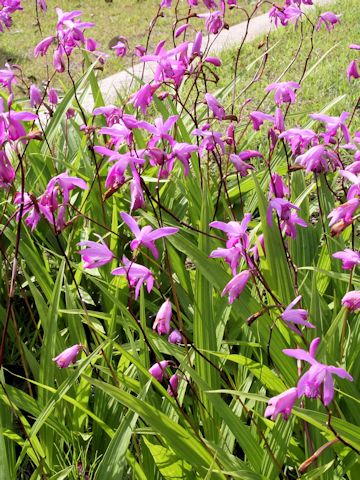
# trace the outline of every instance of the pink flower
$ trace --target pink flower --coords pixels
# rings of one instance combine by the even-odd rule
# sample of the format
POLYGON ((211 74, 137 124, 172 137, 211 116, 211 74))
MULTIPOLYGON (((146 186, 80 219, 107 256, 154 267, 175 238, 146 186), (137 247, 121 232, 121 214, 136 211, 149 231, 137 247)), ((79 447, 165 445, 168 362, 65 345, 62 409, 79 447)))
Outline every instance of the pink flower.
POLYGON ((143 192, 141 185, 140 177, 136 171, 133 171, 133 178, 130 184, 130 189, 131 201, 130 212, 132 212, 136 210, 145 206, 145 202, 143 192))
POLYGON ((122 57, 126 56, 127 50, 127 46, 125 42, 120 40, 116 45, 111 48, 114 49, 116 54, 118 57, 122 57))
POLYGON ((351 291, 345 294, 343 298, 342 299, 342 305, 352 311, 356 311, 360 309, 360 291, 354 290, 356 291, 351 291))
POLYGON ((131 145, 133 138, 133 134, 131 130, 126 127, 123 123, 117 123, 110 127, 104 127, 100 129, 100 134, 110 135, 112 141, 115 146, 115 148, 119 148, 124 142, 128 145, 131 145))
POLYGON ((306 169, 306 173, 313 172, 319 173, 323 172, 327 172, 329 168, 328 165, 328 161, 330 162, 333 168, 341 166, 339 159, 336 153, 322 145, 316 145, 303 154, 298 156, 295 161, 295 162, 299 164, 306 169))
POLYGON ((40 56, 44 56, 47 52, 48 49, 55 39, 55 37, 54 36, 50 36, 45 38, 38 43, 34 49, 34 57, 37 58, 40 54, 40 56))
MULTIPOLYGON (((217 2, 214 0, 203 0, 204 5, 209 9, 217 8, 217 2)), ((192 4, 196 5, 199 3, 197 1, 194 3, 192 4)))
POLYGON ((299 397, 304 394, 306 396, 310 398, 321 398, 325 406, 330 404, 334 396, 334 383, 332 375, 336 375, 343 378, 353 381, 352 377, 347 371, 342 368, 322 364, 316 360, 315 356, 321 338, 315 338, 310 345, 309 352, 302 349, 288 349, 282 350, 285 354, 296 359, 308 362, 311 366, 308 372, 305 373, 299 380, 297 387, 299 397))
POLYGON ((260 111, 254 111, 249 114, 251 121, 252 121, 254 130, 258 131, 264 122, 267 121, 274 123, 274 117, 268 114, 266 114, 260 111))
POLYGON ((0 187, 3 188, 7 188, 11 186, 15 177, 15 171, 12 166, 6 154, 5 150, 0 150, 0 187))
POLYGON ((166 360, 164 360, 154 364, 149 370, 149 372, 158 382, 162 382, 165 373, 167 368, 173 362, 166 360))
POLYGON ((226 244, 227 248, 231 248, 239 242, 246 248, 248 244, 248 236, 246 231, 251 220, 251 213, 246 213, 241 223, 235 221, 231 221, 227 223, 219 221, 215 221, 210 223, 209 225, 211 228, 215 228, 225 232, 228 238, 228 240, 226 244))
POLYGON ((269 184, 270 193, 270 197, 284 198, 286 196, 290 194, 289 189, 283 180, 283 178, 279 175, 277 173, 273 173, 271 176, 271 180, 269 184))
MULTIPOLYGON (((88 189, 86 182, 79 178, 75 177, 69 177, 65 172, 52 178, 49 182, 44 193, 35 201, 26 193, 23 199, 25 203, 23 214, 28 216, 25 223, 30 226, 32 230, 37 226, 42 214, 50 224, 58 231, 62 231, 66 226, 66 208, 69 202, 70 192, 75 188, 79 188, 84 190, 88 189)), ((19 192, 15 197, 14 204, 22 204, 22 196, 19 192)))
POLYGON ((286 139, 290 145, 293 155, 298 155, 304 153, 305 149, 312 143, 317 142, 317 134, 310 129, 292 128, 281 133, 279 136, 280 139, 286 139))
POLYGON ((283 103, 296 103, 296 97, 295 90, 300 89, 300 85, 296 82, 288 81, 290 82, 279 82, 273 83, 267 86, 265 90, 266 92, 275 91, 275 101, 277 105, 281 105, 283 103))
POLYGON ((207 123, 198 128, 192 131, 192 135, 199 136, 203 138, 200 145, 199 152, 201 155, 205 152, 211 151, 215 150, 216 146, 218 145, 222 152, 225 152, 225 145, 222 139, 222 134, 219 132, 215 132, 210 130, 210 125, 207 123))
POLYGON ((250 277, 250 273, 248 270, 244 270, 231 279, 225 287, 222 292, 221 296, 225 296, 228 292, 229 296, 229 303, 232 304, 236 298, 238 298, 245 288, 248 281, 250 277))
POLYGON ((145 283, 146 284, 148 293, 152 290, 154 282, 153 274, 149 269, 141 265, 127 259, 127 257, 123 256, 122 261, 124 265, 123 267, 119 267, 110 272, 114 275, 125 275, 129 283, 130 287, 135 287, 135 299, 137 299, 139 295, 141 286, 145 283))
POLYGON ((280 225, 281 229, 285 232, 286 235, 292 238, 296 238, 296 225, 307 227, 307 225, 305 221, 299 217, 298 217, 296 212, 292 212, 291 209, 299 210, 299 207, 291 203, 287 200, 282 198, 274 198, 270 200, 266 215, 267 221, 270 227, 272 226, 272 208, 276 211, 279 217, 282 221, 280 225))
POLYGON ((97 235, 101 242, 87 241, 80 242, 76 245, 83 246, 88 247, 77 252, 80 256, 81 255, 84 261, 84 268, 92 269, 93 268, 97 268, 106 264, 110 262, 113 258, 113 254, 101 237, 97 235))
POLYGON ((303 309, 296 309, 292 308, 302 299, 301 295, 299 295, 286 307, 284 311, 281 315, 282 320, 286 323, 288 327, 296 333, 300 335, 300 331, 292 324, 303 325, 309 328, 315 328, 314 325, 307 321, 308 316, 308 312, 303 309))
POLYGON ((209 33, 216 34, 222 29, 224 25, 224 21, 223 14, 221 11, 213 11, 213 12, 201 14, 198 14, 197 17, 206 19, 205 23, 206 29, 207 29, 209 33))
POLYGON ((77 344, 70 347, 68 348, 61 353, 56 357, 52 359, 57 364, 59 368, 65 368, 69 366, 71 364, 76 362, 76 358, 80 351, 83 347, 82 344, 77 344))
POLYGON ((54 106, 58 104, 58 96, 56 90, 52 88, 51 87, 48 91, 49 102, 54 106))
POLYGON ((174 34, 176 39, 177 38, 182 34, 182 33, 186 31, 189 26, 189 24, 187 23, 180 26, 180 27, 176 29, 174 34))
POLYGON ((59 47, 54 51, 53 58, 53 64, 54 68, 57 72, 61 73, 65 71, 65 52, 62 46, 60 44, 59 47))
POLYGON ((346 270, 351 270, 352 268, 360 263, 360 253, 356 251, 354 251, 350 249, 345 249, 344 251, 340 251, 333 254, 332 256, 337 259, 340 259, 342 262, 342 268, 346 270))
POLYGON ((15 12, 19 10, 23 10, 23 6, 22 8, 21 3, 22 0, 1 0, 0 4, 1 8, 0 13, 0 32, 4 32, 4 28, 5 26, 8 30, 12 25, 12 19, 11 15, 15 12))
POLYGON ((323 23, 328 31, 329 31, 333 30, 335 25, 340 22, 340 17, 332 12, 325 12, 320 15, 320 16, 315 28, 318 31, 323 23))
POLYGON ((287 26, 289 22, 294 23, 296 27, 297 24, 303 13, 299 6, 294 3, 290 3, 286 2, 287 7, 280 7, 274 4, 269 12, 270 19, 275 21, 273 22, 277 28, 279 21, 282 26, 287 26))
POLYGON ((178 391, 179 377, 177 374, 174 374, 170 377, 168 389, 167 390, 170 396, 175 397, 176 399, 178 391))
POLYGON ((181 333, 178 330, 174 329, 170 334, 168 338, 168 342, 174 344, 179 344, 183 343, 183 337, 181 333))
POLYGON ((172 142, 170 157, 169 155, 168 169, 170 173, 173 168, 174 160, 177 159, 183 164, 184 168, 184 175, 187 176, 189 172, 189 163, 192 153, 198 151, 198 146, 183 142, 179 143, 175 141, 172 142))
POLYGON ((336 224, 341 221, 346 225, 350 225, 353 221, 353 216, 360 204, 359 198, 352 198, 345 203, 332 210, 328 216, 331 220, 329 226, 336 224))
POLYGON ((153 325, 153 330, 156 330, 159 335, 169 334, 171 329, 170 324, 171 319, 172 315, 172 308, 171 303, 168 298, 161 306, 156 316, 155 321, 153 325))
POLYGON ((204 61, 205 62, 209 63, 217 67, 220 67, 222 64, 221 60, 217 57, 209 57, 209 56, 205 58, 204 61))
POLYGON ((213 113, 215 118, 222 120, 225 116, 225 111, 221 104, 218 101, 214 96, 208 93, 205 94, 205 99, 207 104, 209 108, 213 113))
POLYGON ((349 64, 347 71, 347 78, 349 82, 351 78, 357 79, 360 78, 360 74, 358 69, 357 62, 358 61, 354 60, 349 64))
POLYGON ((245 177, 249 174, 249 170, 255 170, 255 167, 252 165, 243 160, 242 160, 240 156, 236 154, 230 154, 230 160, 241 177, 245 177))
POLYGON ((310 117, 315 120, 325 123, 326 127, 326 133, 324 136, 325 143, 335 143, 335 138, 339 130, 341 131, 344 137, 346 143, 351 143, 351 137, 347 126, 345 122, 350 115, 350 112, 343 112, 340 117, 328 116, 324 114, 311 114, 310 117))
POLYGON ((3 100, 0 96, 0 147, 7 141, 16 141, 21 138, 26 136, 26 130, 21 122, 28 121, 32 121, 37 119, 39 117, 37 115, 31 112, 23 111, 10 111, 4 112, 4 105, 3 100))
POLYGON ((37 3, 40 9, 44 11, 47 11, 47 5, 45 0, 37 0, 37 3))
POLYGON ((5 65, 6 69, 0 69, 0 86, 7 87, 10 94, 12 91, 12 84, 16 84, 17 83, 16 76, 14 72, 10 67, 10 66, 7 62, 5 65))
POLYGON ((39 106, 42 102, 42 96, 41 92, 36 85, 32 84, 30 87, 29 91, 30 101, 30 106, 34 108, 39 106))
POLYGON ((239 259, 243 254, 244 250, 240 244, 236 244, 236 245, 230 248, 218 248, 210 253, 209 258, 223 258, 227 262, 231 269, 233 275, 236 275, 236 271, 239 265, 239 259))
POLYGON ((174 141, 171 135, 168 133, 174 126, 179 117, 175 115, 169 117, 165 120, 161 117, 156 118, 153 125, 147 122, 142 122, 142 127, 151 133, 152 137, 148 144, 149 147, 153 147, 157 145, 158 142, 166 140, 171 143, 174 141))
POLYGON ((193 44, 192 45, 191 53, 191 57, 201 56, 202 48, 202 44, 203 38, 201 30, 196 33, 193 44))
POLYGON ((155 258, 159 257, 158 251, 154 243, 157 239, 172 235, 177 233, 180 229, 173 227, 165 227, 154 230, 151 226, 146 226, 140 229, 135 219, 125 212, 120 212, 121 217, 135 236, 135 238, 130 244, 131 249, 135 250, 142 245, 149 249, 152 253, 155 258))
POLYGON ((263 158, 263 154, 256 150, 246 150, 239 153, 238 156, 242 161, 247 161, 254 158, 258 158, 262 159, 263 158))
POLYGON ((186 42, 182 43, 176 47, 168 51, 164 47, 165 41, 161 41, 156 48, 154 54, 147 54, 141 57, 141 61, 146 62, 152 61, 157 63, 157 67, 154 76, 155 82, 173 81, 176 86, 180 86, 188 65, 189 60, 187 54, 189 44, 186 42))
POLYGON ((268 406, 265 411, 264 416, 267 417, 271 417, 272 420, 275 421, 278 415, 281 414, 284 420, 287 420, 290 414, 292 409, 298 398, 297 388, 293 387, 276 396, 271 398, 268 402, 268 406))

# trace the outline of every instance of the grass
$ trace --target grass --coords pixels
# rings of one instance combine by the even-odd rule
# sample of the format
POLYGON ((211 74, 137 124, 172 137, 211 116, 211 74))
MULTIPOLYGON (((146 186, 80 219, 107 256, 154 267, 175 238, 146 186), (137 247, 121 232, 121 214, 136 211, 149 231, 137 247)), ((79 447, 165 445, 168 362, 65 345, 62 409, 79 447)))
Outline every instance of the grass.
MULTIPOLYGON (((298 101, 295 109, 290 109, 290 115, 296 115, 300 118, 307 114, 320 111, 326 104, 340 96, 346 96, 331 109, 331 114, 336 115, 342 111, 352 109, 359 94, 355 82, 349 83, 346 78, 346 69, 352 59, 357 58, 356 51, 348 49, 349 43, 359 43, 358 22, 360 11, 360 4, 358 0, 347 0, 322 7, 310 16, 313 21, 320 12, 330 10, 341 15, 341 24, 336 25, 334 30, 329 33, 324 27, 314 34, 314 45, 313 52, 308 63, 307 72, 313 71, 303 80, 301 90, 298 94, 298 101), (296 114, 291 113, 296 109, 296 114)), ((272 32, 269 45, 271 49, 266 67, 260 80, 252 85, 245 95, 252 100, 243 112, 254 110, 264 95, 264 89, 270 83, 276 81, 287 68, 294 58, 299 47, 300 32, 292 26, 272 32)), ((261 61, 256 59, 264 55, 266 47, 263 43, 266 39, 264 34, 254 43, 260 45, 256 50, 253 43, 245 45, 239 61, 239 80, 237 88, 238 93, 249 83, 249 74, 254 75, 261 61)), ((304 41, 299 53, 299 58, 287 71, 282 80, 287 81, 298 81, 304 69, 305 62, 311 47, 311 29, 309 23, 304 28, 304 41)), ((219 86, 225 86, 233 75, 233 68, 237 51, 233 48, 222 55, 223 65, 219 75, 220 79, 219 86)), ((273 98, 271 94, 261 107, 265 112, 268 107, 273 106, 273 98)))
MULTIPOLYGON (((33 48, 41 39, 54 33, 57 18, 56 16, 55 7, 60 7, 64 12, 78 9, 83 11, 82 20, 96 23, 94 28, 88 31, 88 36, 92 36, 99 44, 99 50, 111 55, 105 66, 102 76, 111 75, 122 69, 131 62, 131 55, 125 60, 118 59, 114 54, 109 45, 114 38, 121 35, 127 38, 129 42, 130 51, 138 44, 145 44, 150 23, 157 12, 160 0, 94 0, 90 1, 78 0, 47 0, 48 11, 39 13, 41 32, 39 30, 36 20, 36 13, 33 1, 27 0, 24 4, 24 11, 14 14, 13 28, 1 35, 0 52, 0 69, 6 62, 18 64, 23 70, 25 79, 39 84, 46 79, 46 58, 33 59, 33 48)), ((163 38, 168 38, 174 18, 172 9, 163 9, 163 18, 159 18, 151 38, 150 46, 153 46, 163 38)), ((228 20, 232 24, 244 20, 245 16, 243 12, 231 11, 228 20)), ((186 14, 187 10, 187 2, 181 1, 179 12, 186 14)), ((192 24, 199 28, 203 25, 203 20, 196 21, 192 20, 192 24)), ((248 6, 254 3, 254 0, 243 0, 243 5, 248 6)))

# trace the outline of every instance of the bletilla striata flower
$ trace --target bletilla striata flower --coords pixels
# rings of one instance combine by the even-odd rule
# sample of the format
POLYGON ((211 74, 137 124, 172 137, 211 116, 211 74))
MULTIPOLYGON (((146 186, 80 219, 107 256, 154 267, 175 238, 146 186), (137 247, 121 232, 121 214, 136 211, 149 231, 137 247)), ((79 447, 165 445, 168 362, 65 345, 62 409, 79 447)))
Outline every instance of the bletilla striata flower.
POLYGON ((139 295, 141 286, 145 283, 146 284, 148 293, 152 290, 154 282, 153 274, 149 269, 141 265, 129 260, 127 257, 123 256, 122 261, 124 266, 114 269, 111 273, 114 275, 124 275, 127 279, 131 288, 135 287, 135 299, 137 299, 139 295))
POLYGON ((350 249, 346 248, 344 251, 340 251, 333 254, 332 256, 337 259, 340 259, 342 262, 342 268, 346 270, 351 270, 352 268, 360 263, 360 254, 358 251, 354 251, 350 249))
POLYGON ((172 308, 171 303, 168 298, 161 306, 156 316, 153 326, 153 330, 156 330, 159 335, 163 335, 164 334, 168 335, 170 333, 171 329, 170 323, 172 315, 172 308))
POLYGON ((316 360, 315 355, 321 339, 318 337, 313 340, 310 345, 309 352, 302 349, 288 349, 282 350, 285 354, 298 360, 301 360, 307 362, 311 365, 309 370, 301 377, 298 383, 297 388, 299 396, 304 395, 310 398, 321 398, 325 406, 329 405, 333 399, 334 395, 334 381, 332 375, 335 375, 341 378, 353 381, 352 377, 345 369, 333 366, 329 366, 321 363, 316 360))
POLYGON ((167 360, 164 360, 154 364, 149 370, 149 372, 157 381, 162 382, 165 373, 167 368, 172 362, 167 360))
POLYGON ((356 311, 360 309, 360 291, 356 290, 355 291, 351 291, 345 294, 341 302, 343 306, 352 311, 356 311))
POLYGON ((238 298, 245 288, 248 281, 250 277, 250 273, 249 270, 244 270, 231 279, 225 287, 220 296, 224 296, 229 293, 229 304, 233 304, 234 300, 238 298))
POLYGON ((135 238, 130 244, 130 249, 135 250, 142 245, 149 249, 152 253, 155 258, 159 258, 159 254, 154 242, 158 239, 172 235, 177 233, 180 229, 173 227, 164 227, 157 229, 153 230, 152 226, 146 226, 140 229, 135 219, 125 212, 121 212, 120 215, 123 220, 135 236, 135 238))
POLYGON ((113 254, 104 241, 100 236, 96 235, 100 239, 100 243, 92 241, 83 241, 76 244, 79 246, 85 246, 86 248, 77 252, 80 256, 81 255, 84 262, 84 268, 92 269, 93 268, 97 268, 106 264, 110 262, 113 258, 113 254))
POLYGON ((272 398, 268 402, 268 406, 265 411, 264 416, 267 417, 271 417, 272 420, 275 421, 278 415, 281 414, 284 420, 287 420, 291 413, 292 409, 298 398, 298 393, 297 388, 293 387, 272 398))
POLYGON ((302 299, 301 295, 299 295, 287 306, 281 316, 282 319, 288 327, 296 333, 300 334, 299 329, 294 325, 303 325, 309 328, 315 328, 314 325, 307 321, 308 316, 308 312, 304 309, 294 308, 294 306, 302 299))
POLYGON ((277 105, 281 105, 283 103, 296 103, 296 95, 295 91, 300 89, 300 85, 296 82, 290 81, 288 82, 278 82, 272 83, 266 87, 265 91, 268 92, 275 91, 274 95, 275 101, 277 105))
POLYGON ((59 368, 65 368, 72 364, 76 362, 77 356, 83 347, 82 344, 76 344, 61 352, 59 355, 52 359, 57 364, 59 368))

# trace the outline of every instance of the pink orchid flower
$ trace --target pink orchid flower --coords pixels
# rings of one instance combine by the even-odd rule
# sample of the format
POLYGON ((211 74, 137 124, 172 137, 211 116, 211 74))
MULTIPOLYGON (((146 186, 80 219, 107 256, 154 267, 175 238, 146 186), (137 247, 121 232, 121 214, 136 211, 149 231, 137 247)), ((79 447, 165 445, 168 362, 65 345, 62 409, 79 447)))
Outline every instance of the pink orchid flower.
POLYGON ((242 160, 240 156, 236 154, 230 154, 230 160, 241 177, 246 177, 249 173, 250 170, 255 170, 255 168, 252 164, 245 162, 247 161, 242 160))
POLYGON ((340 251, 333 254, 332 256, 337 259, 340 259, 342 262, 342 268, 346 270, 350 270, 355 266, 359 264, 360 264, 360 254, 358 251, 354 251, 350 249, 346 248, 344 251, 340 251))
POLYGON ((253 125, 254 130, 258 131, 265 121, 270 121, 268 122, 274 123, 274 116, 267 114, 264 113, 260 111, 254 111, 249 114, 249 115, 253 125))
POLYGON ((59 368, 65 368, 69 366, 71 364, 75 363, 76 361, 77 356, 83 347, 83 345, 81 344, 77 344, 70 347, 68 348, 61 353, 59 355, 52 359, 57 364, 59 368))
POLYGON ((297 388, 293 387, 272 398, 268 402, 268 406, 265 411, 264 416, 267 417, 271 417, 272 420, 275 421, 278 415, 281 414, 284 420, 287 420, 291 413, 291 411, 298 398, 298 393, 297 388))
POLYGON ((175 373, 170 377, 169 384, 167 391, 169 394, 171 396, 176 398, 178 393, 178 389, 179 381, 180 378, 178 374, 175 373))
POLYGON ((334 381, 332 375, 352 381, 354 381, 352 377, 345 369, 333 366, 329 366, 321 363, 316 360, 315 355, 321 339, 318 337, 313 340, 310 345, 309 352, 302 349, 288 349, 282 350, 285 354, 298 360, 301 360, 307 362, 311 365, 310 369, 301 377, 298 383, 297 388, 299 396, 304 395, 310 398, 321 398, 325 406, 329 405, 333 399, 334 395, 334 381))
POLYGON ((360 291, 354 290, 356 291, 351 291, 345 294, 343 298, 342 299, 342 305, 352 311, 356 311, 360 309, 360 291))
POLYGON ((302 334, 293 324, 299 325, 303 325, 309 328, 315 328, 314 325, 307 321, 308 316, 308 312, 304 309, 299 309, 292 308, 302 299, 301 295, 299 295, 287 306, 281 316, 282 319, 291 330, 298 334, 302 334))
POLYGON ((15 177, 15 171, 10 162, 4 150, 0 150, 0 187, 3 188, 7 188, 11 186, 15 177))
POLYGON ((238 298, 245 288, 248 281, 250 277, 250 273, 248 270, 244 270, 231 279, 225 287, 220 296, 224 296, 229 293, 229 304, 232 304, 236 298, 238 298))
POLYGON ((135 236, 135 238, 130 244, 130 249, 135 250, 142 245, 150 250, 156 259, 160 256, 154 242, 155 240, 175 234, 180 230, 174 227, 163 227, 155 230, 150 226, 146 226, 140 229, 135 219, 125 212, 121 212, 120 215, 123 220, 135 236))
POLYGON ((171 303, 168 298, 161 306, 156 316, 153 326, 153 330, 156 330, 159 335, 168 334, 170 333, 171 329, 170 323, 172 315, 172 308, 171 303))
POLYGON ((251 220, 251 213, 246 213, 241 223, 235 221, 231 221, 227 223, 219 221, 210 222, 209 226, 220 230, 226 233, 228 240, 226 244, 227 248, 231 248, 239 242, 246 248, 248 244, 248 237, 246 231, 251 220))
POLYGON ((93 268, 97 268, 104 265, 108 263, 112 260, 114 256, 110 249, 107 246, 103 239, 99 235, 95 235, 100 239, 100 243, 92 241, 83 241, 76 244, 79 246, 83 246, 88 247, 77 252, 80 256, 81 255, 84 261, 84 268, 92 269, 93 268))
POLYGON ((277 105, 281 105, 283 103, 296 103, 296 95, 295 91, 300 89, 300 85, 296 82, 290 81, 288 82, 278 82, 272 83, 266 87, 265 92, 275 91, 275 101, 277 105))
POLYGON ((135 299, 137 299, 139 295, 141 286, 146 283, 148 294, 152 290, 154 282, 153 274, 149 269, 141 265, 134 262, 130 261, 127 257, 123 256, 122 261, 124 266, 116 268, 112 271, 112 275, 125 275, 129 283, 130 287, 135 287, 135 299))
POLYGON ((164 375, 165 374, 168 367, 172 362, 167 360, 164 360, 154 364, 149 370, 149 372, 158 382, 162 382, 164 375))
POLYGON ((340 17, 332 12, 325 12, 320 15, 320 16, 315 28, 317 31, 320 30, 322 24, 324 24, 326 28, 329 32, 334 29, 335 25, 340 22, 340 17))
POLYGON ((222 121, 225 116, 225 110, 215 97, 209 93, 205 93, 205 100, 209 108, 213 113, 214 117, 222 121))
POLYGON ((183 337, 181 333, 178 330, 174 329, 170 334, 168 338, 168 342, 174 344, 179 344, 183 343, 183 337))

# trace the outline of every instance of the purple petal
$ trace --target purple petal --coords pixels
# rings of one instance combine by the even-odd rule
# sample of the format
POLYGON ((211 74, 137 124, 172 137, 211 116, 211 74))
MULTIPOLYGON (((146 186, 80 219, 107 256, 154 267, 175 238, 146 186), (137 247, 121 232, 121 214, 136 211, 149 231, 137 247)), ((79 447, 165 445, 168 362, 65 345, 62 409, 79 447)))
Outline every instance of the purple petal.
POLYGON ((328 372, 327 372, 325 377, 323 389, 323 397, 324 405, 326 406, 331 403, 332 400, 334 396, 334 382, 332 377, 330 373, 328 372))
POLYGON ((157 239, 175 234, 179 231, 179 229, 174 227, 165 227, 152 231, 154 232, 149 233, 148 238, 152 241, 157 239))
POLYGON ((136 237, 140 235, 140 230, 138 225, 134 218, 125 212, 121 212, 120 215, 122 219, 126 224, 132 232, 136 237))

